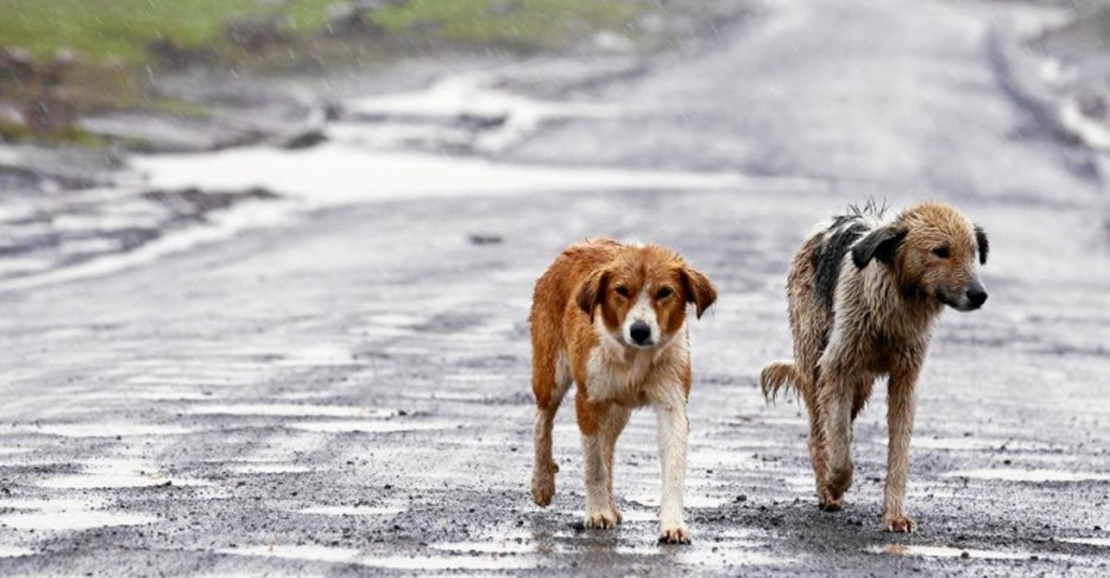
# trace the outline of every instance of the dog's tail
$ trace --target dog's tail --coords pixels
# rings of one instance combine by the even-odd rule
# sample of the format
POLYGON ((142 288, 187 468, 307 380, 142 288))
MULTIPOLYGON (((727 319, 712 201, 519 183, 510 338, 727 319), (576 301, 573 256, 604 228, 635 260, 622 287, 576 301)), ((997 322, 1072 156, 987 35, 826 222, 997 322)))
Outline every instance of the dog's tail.
POLYGON ((785 394, 791 387, 798 393, 799 381, 796 366, 793 360, 783 360, 769 363, 762 370, 760 376, 760 385, 763 396, 767 402, 774 402, 780 390, 785 394))

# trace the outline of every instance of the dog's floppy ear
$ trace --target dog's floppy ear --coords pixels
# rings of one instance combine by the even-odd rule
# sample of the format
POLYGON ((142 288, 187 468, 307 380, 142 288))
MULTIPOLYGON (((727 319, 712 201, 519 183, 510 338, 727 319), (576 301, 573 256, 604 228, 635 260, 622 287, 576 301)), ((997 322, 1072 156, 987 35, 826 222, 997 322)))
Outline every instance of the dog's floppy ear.
POLYGON ((980 265, 985 265, 987 261, 989 250, 989 240, 985 231, 982 227, 975 225, 974 230, 978 248, 980 265))
POLYGON ((863 269, 874 258, 888 265, 892 263, 895 251, 904 239, 908 231, 904 228, 892 225, 876 229, 863 238, 852 247, 852 258, 854 263, 859 269, 863 269))
POLYGON ((591 324, 594 320, 594 311, 604 296, 611 273, 609 270, 601 269, 593 272, 585 279, 579 287, 576 296, 576 302, 579 307, 588 314, 591 324))
POLYGON ((680 268, 680 276, 684 287, 688 302, 695 304, 696 315, 699 320, 705 310, 715 302, 717 297, 717 290, 710 280, 703 274, 687 266, 680 268))

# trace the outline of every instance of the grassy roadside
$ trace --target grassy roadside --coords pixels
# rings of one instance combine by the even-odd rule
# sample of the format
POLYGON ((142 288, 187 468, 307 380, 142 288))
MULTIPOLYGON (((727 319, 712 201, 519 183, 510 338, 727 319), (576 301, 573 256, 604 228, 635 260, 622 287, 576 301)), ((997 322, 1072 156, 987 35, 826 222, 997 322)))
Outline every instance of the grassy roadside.
POLYGON ((168 39, 182 46, 193 47, 222 43, 224 27, 229 20, 251 14, 267 12, 282 13, 291 31, 308 32, 321 25, 327 8, 334 0, 296 0, 283 4, 262 5, 255 0, 0 0, 0 47, 26 49, 35 60, 49 59, 60 49, 74 50, 91 64, 121 63, 131 65, 149 64, 153 55, 146 48, 148 43, 156 39, 168 39))
POLYGON ((0 0, 0 141, 23 140, 45 131, 55 140, 96 141, 73 130, 71 118, 47 124, 56 128, 43 129, 26 120, 31 108, 58 110, 61 102, 75 119, 95 112, 142 109, 169 115, 195 106, 152 96, 151 71, 191 65, 250 74, 299 73, 308 65, 320 69, 357 60, 381 60, 419 50, 504 49, 530 51, 554 51, 587 48, 600 32, 637 41, 643 17, 663 10, 656 0, 396 0, 389 6, 358 12, 358 25, 339 30, 332 25, 338 9, 352 0, 0 0), (61 87, 45 87, 52 60, 64 51, 76 57, 65 69, 61 87), (260 21, 266 26, 264 43, 245 41, 232 32, 235 23, 244 23, 249 34, 260 21))

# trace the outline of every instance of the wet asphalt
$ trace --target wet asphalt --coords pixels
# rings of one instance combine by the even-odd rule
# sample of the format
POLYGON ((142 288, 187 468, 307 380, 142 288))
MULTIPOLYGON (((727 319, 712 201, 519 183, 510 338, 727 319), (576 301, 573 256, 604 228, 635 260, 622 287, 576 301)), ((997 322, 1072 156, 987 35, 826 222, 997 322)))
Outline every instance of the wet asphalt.
POLYGON ((1032 8, 966 3, 882 4, 847 2, 777 3, 701 51, 658 56, 641 73, 562 96, 636 111, 616 118, 571 120, 541 129, 496 158, 562 166, 588 164, 744 173, 735 185, 375 202, 318 211, 295 220, 103 276, 4 292, 0 299, 4 402, 0 409, 0 573, 7 575, 237 575, 497 574, 532 575, 1106 575, 1110 570, 1110 254, 1099 156, 1059 143, 1020 91, 1020 52, 1007 39, 1042 15, 1032 8), (790 257, 813 222, 870 197, 897 207, 928 198, 955 202, 992 235, 992 253, 982 275, 992 297, 981 312, 943 314, 920 386, 907 509, 921 527, 914 535, 890 535, 879 528, 886 433, 881 386, 857 423, 854 447, 857 480, 839 514, 817 511, 805 444, 806 421, 796 403, 764 404, 754 380, 764 362, 790 355, 783 286, 790 257), (637 413, 618 444, 615 488, 626 522, 616 531, 576 530, 583 508, 581 453, 569 403, 556 425, 557 494, 550 508, 538 509, 530 500, 531 419, 527 314, 532 283, 563 245, 596 234, 672 245, 717 283, 721 297, 709 315, 692 325, 694 372, 686 516, 695 542, 687 547, 655 545, 659 473, 651 413, 637 413))

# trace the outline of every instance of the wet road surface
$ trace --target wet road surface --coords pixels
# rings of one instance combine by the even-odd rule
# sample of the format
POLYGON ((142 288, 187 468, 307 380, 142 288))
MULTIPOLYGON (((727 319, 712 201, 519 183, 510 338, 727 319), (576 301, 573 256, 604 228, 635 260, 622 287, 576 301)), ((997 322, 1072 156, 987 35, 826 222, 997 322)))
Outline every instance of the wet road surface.
POLYGON ((348 203, 110 274, 4 292, 0 328, 6 398, 0 416, 0 572, 7 575, 60 574, 329 575, 490 573, 604 575, 848 574, 1106 575, 1110 558, 1110 354, 1110 272, 1099 176, 1036 126, 998 67, 1000 34, 1026 24, 1001 7, 941 3, 883 6, 842 2, 833 7, 785 2, 715 49, 688 59, 663 58, 643 74, 566 97, 638 112, 627 117, 570 119, 534 133, 496 158, 570 165, 583 162, 749 175, 733 180, 676 179, 665 186, 548 187, 539 192, 348 203), (979 313, 944 313, 921 383, 907 506, 921 530, 909 537, 882 533, 878 519, 885 466, 885 410, 880 389, 857 425, 854 449, 857 481, 837 515, 817 511, 805 445, 805 420, 794 403, 765 406, 754 384, 760 366, 790 353, 783 289, 789 258, 813 222, 871 196, 897 207, 928 197, 955 202, 992 235, 991 261, 982 273, 992 299, 979 313), (652 415, 638 412, 618 445, 615 487, 626 522, 617 532, 575 530, 583 509, 581 453, 569 403, 556 425, 557 494, 551 508, 539 510, 529 499, 531 411, 527 314, 532 283, 561 247, 584 236, 601 235, 671 244, 716 282, 722 293, 711 313, 692 326, 695 364, 686 504, 694 545, 662 548, 654 543, 659 486, 652 415))

